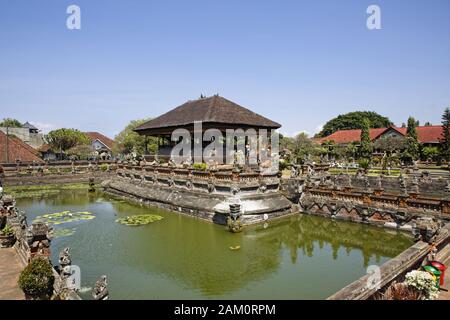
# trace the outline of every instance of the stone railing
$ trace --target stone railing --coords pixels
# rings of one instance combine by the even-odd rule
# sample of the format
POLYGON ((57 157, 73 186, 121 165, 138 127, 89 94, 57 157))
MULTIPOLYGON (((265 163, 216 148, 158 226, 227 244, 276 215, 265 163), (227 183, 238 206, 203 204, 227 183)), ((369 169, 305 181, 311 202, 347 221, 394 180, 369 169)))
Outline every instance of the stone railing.
POLYGON ((138 166, 127 164, 118 164, 117 169, 117 176, 121 178, 144 184, 157 184, 170 187, 172 186, 179 187, 210 193, 233 193, 238 189, 243 192, 265 192, 278 191, 280 182, 278 173, 263 174, 256 172, 233 172, 229 170, 212 170, 200 171, 193 168, 177 168, 173 167, 152 165, 153 166, 138 166))
POLYGON ((82 173, 100 171, 114 171, 117 167, 117 163, 114 161, 59 161, 39 163, 3 163, 2 165, 5 177, 24 176, 39 176, 57 174, 82 173))
POLYGON ((450 215, 450 199, 447 198, 443 199, 439 199, 420 195, 413 193, 402 195, 386 193, 374 191, 365 191, 365 192, 349 189, 343 191, 332 189, 325 189, 305 188, 304 192, 313 196, 323 197, 338 200, 347 200, 362 204, 371 205, 387 205, 396 206, 407 209, 416 210, 423 210, 450 215))

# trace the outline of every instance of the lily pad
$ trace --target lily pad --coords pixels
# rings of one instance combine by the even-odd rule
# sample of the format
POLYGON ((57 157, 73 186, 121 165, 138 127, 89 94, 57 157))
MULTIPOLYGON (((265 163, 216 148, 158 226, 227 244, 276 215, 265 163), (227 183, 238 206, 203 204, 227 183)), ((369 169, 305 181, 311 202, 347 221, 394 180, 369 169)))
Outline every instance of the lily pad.
POLYGON ((76 229, 77 228, 65 228, 63 229, 59 229, 55 230, 53 236, 56 238, 71 236, 75 233, 76 229))
POLYGON ((66 223, 81 221, 86 220, 91 220, 95 218, 93 214, 89 212, 81 212, 61 211, 63 212, 58 212, 50 214, 46 214, 36 217, 33 222, 42 222, 46 223, 50 225, 58 225, 66 223))
POLYGON ((117 219, 116 222, 124 225, 131 226, 137 226, 144 225, 158 221, 162 220, 163 218, 162 216, 151 214, 147 214, 149 215, 139 215, 129 216, 122 218, 117 219))

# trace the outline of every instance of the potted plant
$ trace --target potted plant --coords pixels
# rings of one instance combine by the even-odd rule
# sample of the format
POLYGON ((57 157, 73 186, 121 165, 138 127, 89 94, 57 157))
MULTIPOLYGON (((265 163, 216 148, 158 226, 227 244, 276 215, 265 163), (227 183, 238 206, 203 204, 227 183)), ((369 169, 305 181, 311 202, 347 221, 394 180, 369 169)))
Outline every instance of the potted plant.
POLYGON ((12 247, 14 244, 16 239, 15 238, 14 231, 8 224, 1 230, 0 231, 0 247, 5 248, 12 247))
POLYGON ((25 293, 26 299, 31 300, 49 300, 53 293, 53 287, 55 279, 53 273, 52 267, 50 263, 47 258, 41 257, 37 257, 31 261, 20 274, 18 283, 23 292, 25 293))

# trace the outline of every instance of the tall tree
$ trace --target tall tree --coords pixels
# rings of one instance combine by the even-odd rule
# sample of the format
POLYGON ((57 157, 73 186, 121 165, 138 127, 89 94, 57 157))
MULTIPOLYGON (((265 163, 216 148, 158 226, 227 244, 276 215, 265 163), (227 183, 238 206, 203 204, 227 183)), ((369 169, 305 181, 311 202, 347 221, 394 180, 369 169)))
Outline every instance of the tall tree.
POLYGON ((62 158, 62 153, 76 146, 85 144, 89 144, 90 142, 89 138, 82 132, 76 129, 61 128, 56 130, 51 131, 44 137, 45 141, 49 144, 52 150, 60 152, 62 158))
POLYGON ((360 141, 361 141, 360 153, 361 157, 366 159, 370 159, 372 154, 373 149, 372 147, 370 135, 370 130, 371 124, 369 119, 365 118, 364 118, 362 122, 360 141))
POLYGON ((149 137, 140 135, 133 130, 142 124, 150 120, 150 119, 131 120, 128 125, 115 137, 116 147, 116 152, 124 154, 128 154, 134 152, 138 155, 143 155, 149 152, 156 152, 158 148, 158 143, 156 137, 149 137))
POLYGON ((17 119, 9 118, 4 118, 0 123, 0 127, 19 127, 19 128, 23 126, 23 124, 19 121, 17 119))
POLYGON ((409 117, 407 122, 406 139, 406 152, 405 157, 408 162, 408 158, 410 158, 410 161, 416 160, 419 158, 420 152, 420 145, 418 141, 418 137, 416 128, 417 126, 417 122, 413 117, 409 117))
POLYGON ((292 146, 292 151, 295 163, 299 163, 304 160, 311 154, 313 147, 313 142, 308 136, 306 133, 302 132, 297 135, 291 140, 292 146))
POLYGON ((447 161, 450 161, 450 109, 447 107, 444 112, 442 116, 442 129, 443 129, 440 148, 441 147, 441 157, 447 161))
POLYGON ((351 112, 346 114, 340 115, 330 120, 324 125, 322 129, 317 136, 320 137, 324 137, 329 135, 339 130, 360 129, 364 119, 368 119, 372 128, 382 128, 391 126, 392 122, 386 117, 382 116, 375 112, 367 111, 357 111, 355 112, 351 112))

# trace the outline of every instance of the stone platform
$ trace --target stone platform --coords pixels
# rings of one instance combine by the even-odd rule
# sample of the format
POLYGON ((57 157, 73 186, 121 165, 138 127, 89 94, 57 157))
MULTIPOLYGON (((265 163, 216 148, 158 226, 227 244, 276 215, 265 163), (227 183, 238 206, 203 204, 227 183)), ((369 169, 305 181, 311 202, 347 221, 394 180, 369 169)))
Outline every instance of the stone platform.
POLYGON ((150 205, 186 214, 205 220, 224 225, 227 223, 227 217, 229 213, 229 204, 239 201, 241 205, 242 215, 241 220, 244 225, 259 223, 276 218, 292 214, 292 203, 277 191, 269 191, 265 193, 249 192, 238 192, 234 195, 229 192, 206 192, 202 190, 198 190, 194 187, 189 188, 172 185, 166 185, 162 183, 149 183, 145 181, 120 177, 114 179, 105 181, 102 185, 105 191, 109 193, 135 199, 150 205))

